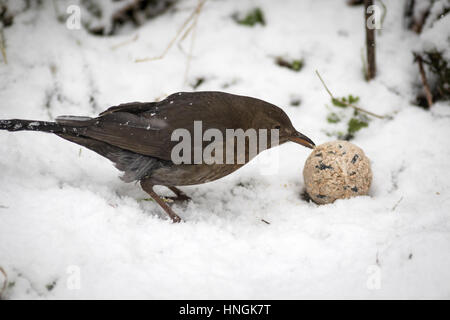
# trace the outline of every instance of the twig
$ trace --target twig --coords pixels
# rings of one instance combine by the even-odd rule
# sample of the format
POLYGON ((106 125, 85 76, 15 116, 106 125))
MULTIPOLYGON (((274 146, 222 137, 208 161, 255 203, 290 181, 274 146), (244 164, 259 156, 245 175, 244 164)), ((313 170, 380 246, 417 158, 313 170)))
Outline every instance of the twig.
MULTIPOLYGON (((195 18, 200 12, 206 0, 199 0, 199 2, 197 6, 191 14, 185 21, 182 25, 178 30, 175 35, 171 40, 161 55, 154 57, 152 57, 137 59, 134 61, 138 63, 163 59, 167 53, 176 41, 180 35, 194 18, 194 24, 195 22, 195 18)), ((188 29, 189 31, 193 28, 189 27, 188 29)), ((186 34, 182 37, 185 38, 186 34)))
POLYGON ((365 18, 366 40, 366 44, 367 58, 368 68, 367 77, 369 81, 374 78, 376 74, 376 70, 375 49, 375 28, 371 27, 369 29, 368 20, 370 18, 370 14, 368 11, 369 7, 373 6, 373 0, 365 0, 364 5, 365 3, 365 18))
POLYGON ((4 276, 4 282, 1 290, 0 291, 0 298, 2 297, 4 292, 5 292, 7 285, 8 282, 8 278, 6 273, 2 267, 0 265, 0 271, 4 276))
POLYGON ((319 70, 316 70, 316 74, 317 74, 324 87, 332 99, 334 99, 334 96, 333 95, 326 85, 324 81, 320 75, 318 71, 319 70))
POLYGON ((364 78, 367 82, 368 79, 367 68, 367 65, 364 53, 364 49, 362 47, 361 50, 361 56, 362 66, 364 78))
POLYGON ((188 75, 190 67, 190 64, 193 54, 192 54, 194 46, 196 35, 196 29, 199 16, 203 5, 206 0, 199 0, 198 7, 197 5, 198 12, 195 17, 193 22, 185 31, 178 42, 178 48, 187 56, 187 60, 184 78, 184 83, 186 84, 187 83, 188 75), (192 31, 191 41, 188 52, 186 52, 182 46, 182 43, 191 32, 192 31))
POLYGON ((420 34, 422 31, 424 25, 430 13, 431 5, 427 7, 427 8, 418 19, 414 19, 414 14, 413 17, 413 22, 411 26, 411 29, 418 34, 420 34))
POLYGON ((196 28, 199 16, 201 11, 201 7, 202 7, 205 0, 199 0, 199 4, 198 5, 199 7, 198 14, 195 16, 193 24, 191 26, 185 33, 181 39, 180 42, 186 37, 188 33, 192 30, 191 41, 188 54, 187 57, 186 68, 184 78, 184 82, 187 83, 191 60, 192 60, 192 54, 195 42, 196 34, 196 28))
POLYGON ((360 112, 365 113, 372 116, 380 119, 384 119, 386 117, 371 112, 342 100, 343 99, 336 99, 326 85, 324 81, 318 71, 316 69, 316 73, 323 85, 326 90, 330 96, 332 100, 336 100, 360 112))
POLYGON ((178 46, 180 50, 184 52, 184 50, 181 44, 189 34, 195 27, 196 26, 196 22, 194 19, 194 22, 187 28, 182 36, 178 42, 178 46))
POLYGON ((126 45, 136 41, 139 37, 139 34, 136 34, 132 39, 126 40, 111 47, 112 51, 113 50, 119 49, 118 48, 126 45))
POLYGON ((4 25, 0 24, 0 49, 3 59, 6 65, 7 64, 8 64, 6 52, 5 38, 4 35, 3 26, 4 25))
MULTIPOLYGON (((174 202, 172 199, 164 197, 161 197, 162 200, 167 203, 171 203, 174 202)), ((155 200, 152 198, 143 198, 145 199, 140 199, 137 201, 150 201, 154 202, 155 200)))
POLYGON ((432 101, 433 99, 431 91, 428 83, 423 65, 423 61, 422 57, 418 54, 415 54, 415 57, 418 64, 419 70, 421 77, 422 83, 424 87, 426 97, 428 106, 428 108, 431 108, 433 102, 432 101))
POLYGON ((403 199, 403 195, 396 203, 392 208, 391 211, 395 211, 395 210, 399 204, 403 199))
MULTIPOLYGON (((416 1, 414 0, 408 0, 406 4, 405 12, 404 14, 407 19, 408 19, 408 23, 407 27, 411 30, 419 34, 421 33, 423 26, 425 23, 430 13, 430 10, 432 5, 426 6, 428 7, 424 10, 420 10, 422 11, 419 18, 418 16, 417 20, 415 16, 416 1)), ((429 3, 432 4, 431 0, 429 3)))
POLYGON ((347 0, 347 5, 351 6, 355 6, 363 4, 364 0, 347 0))
POLYGON ((265 223, 270 225, 270 222, 267 221, 263 219, 260 220, 265 223))

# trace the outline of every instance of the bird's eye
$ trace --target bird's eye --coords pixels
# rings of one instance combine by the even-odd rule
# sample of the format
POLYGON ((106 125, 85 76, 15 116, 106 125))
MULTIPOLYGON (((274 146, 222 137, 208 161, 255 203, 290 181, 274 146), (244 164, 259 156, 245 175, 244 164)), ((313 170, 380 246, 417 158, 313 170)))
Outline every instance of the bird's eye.
POLYGON ((281 128, 280 125, 277 125, 273 128, 279 130, 281 128))

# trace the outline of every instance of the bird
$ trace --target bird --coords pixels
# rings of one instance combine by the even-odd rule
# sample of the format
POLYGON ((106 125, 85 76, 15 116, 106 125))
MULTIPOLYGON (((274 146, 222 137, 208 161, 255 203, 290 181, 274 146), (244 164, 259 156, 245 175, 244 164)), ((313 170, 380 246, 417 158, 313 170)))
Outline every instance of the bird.
MULTIPOLYGON (((165 212, 174 223, 183 221, 154 190, 154 186, 159 185, 167 187, 177 196, 171 198, 182 201, 191 199, 177 187, 200 184, 216 180, 233 173, 247 163, 255 156, 266 149, 292 141, 309 148, 314 148, 315 144, 312 140, 295 129, 286 113, 277 106, 257 98, 216 91, 198 91, 196 92, 177 92, 160 101, 150 102, 132 102, 110 107, 96 117, 74 116, 59 116, 53 121, 24 120, 20 119, 0 120, 0 130, 17 131, 37 131, 51 133, 73 143, 83 146, 112 161, 117 169, 123 173, 121 179, 125 182, 139 182, 142 188, 165 212), (271 139, 265 148, 258 148, 255 154, 249 154, 250 144, 249 138, 245 136, 245 147, 243 151, 233 147, 232 161, 209 163, 208 157, 194 163, 186 161, 180 163, 174 160, 173 150, 180 142, 172 137, 175 130, 182 129, 184 133, 196 135, 196 124, 201 123, 203 133, 212 128, 216 134, 226 135, 229 129, 246 131, 250 129, 269 131, 268 137, 275 137, 275 129, 278 136, 275 144, 271 139), (244 157, 243 161, 235 161, 240 157, 244 157)), ((222 141, 210 155, 220 155, 218 151, 222 150, 224 157, 232 152, 222 141)), ((178 155, 195 157, 197 147, 191 142, 192 147, 182 151, 178 155)), ((201 149, 206 146, 208 141, 201 140, 201 149)), ((263 142, 261 136, 257 136, 259 146, 263 142)))

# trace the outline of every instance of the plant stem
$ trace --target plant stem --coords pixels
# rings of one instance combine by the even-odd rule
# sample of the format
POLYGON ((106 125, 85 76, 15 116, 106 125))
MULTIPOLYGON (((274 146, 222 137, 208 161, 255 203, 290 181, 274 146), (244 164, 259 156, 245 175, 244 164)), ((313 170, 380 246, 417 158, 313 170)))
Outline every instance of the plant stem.
POLYGON ((331 92, 328 88, 318 71, 316 69, 316 73, 323 85, 326 90, 332 99, 337 100, 342 103, 360 112, 365 113, 372 116, 380 119, 384 119, 386 117, 371 112, 356 106, 340 99, 335 98, 331 92))
POLYGON ((429 85, 427 79, 423 65, 423 60, 421 56, 417 54, 416 56, 416 60, 418 64, 419 70, 424 88, 428 106, 428 108, 431 108, 433 99, 429 85))
POLYGON ((374 26, 369 27, 368 21, 370 17, 370 13, 368 9, 369 7, 373 7, 373 0, 365 0, 365 18, 366 40, 366 45, 367 57, 368 69, 367 73, 368 77, 368 81, 374 78, 376 74, 376 70, 375 49, 375 30, 374 26))
POLYGON ((5 40, 3 28, 3 26, 4 25, 0 24, 0 50, 3 57, 3 59, 5 64, 8 64, 7 60, 5 40))
POLYGON ((2 267, 0 267, 0 274, 1 272, 4 276, 4 280, 2 288, 0 290, 0 300, 2 296, 6 289, 8 282, 8 278, 6 273, 2 267))

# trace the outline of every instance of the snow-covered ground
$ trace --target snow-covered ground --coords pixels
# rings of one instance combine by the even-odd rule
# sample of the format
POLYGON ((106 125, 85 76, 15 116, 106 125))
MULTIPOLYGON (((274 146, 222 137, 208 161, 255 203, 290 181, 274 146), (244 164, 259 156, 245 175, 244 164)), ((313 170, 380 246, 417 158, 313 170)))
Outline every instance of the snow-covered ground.
MULTIPOLYGON (((382 32, 377 37, 378 77, 369 83, 363 80, 361 56, 365 39, 362 7, 348 7, 344 0, 314 1, 209 1, 205 5, 198 20, 194 50, 187 83, 194 83, 199 76, 206 79, 197 90, 218 90, 257 97, 283 107, 298 129, 319 144, 334 139, 325 134, 335 126, 326 121, 330 99, 314 72, 318 69, 335 96, 358 95, 360 106, 375 113, 391 115, 393 120, 371 120, 369 127, 358 132, 353 142, 362 148, 371 160, 374 179, 369 196, 354 198, 320 206, 302 199, 303 184, 302 169, 310 150, 291 143, 258 155, 261 161, 279 158, 279 170, 265 173, 256 162, 223 179, 208 184, 181 188, 192 198, 191 202, 172 206, 187 222, 172 225, 154 202, 141 200, 148 197, 136 184, 124 184, 109 161, 88 150, 49 134, 29 132, 0 132, 0 265, 7 274, 9 283, 4 299, 109 298, 450 298, 450 105, 446 102, 436 103, 430 112, 412 105, 415 86, 420 81, 411 51, 416 47, 419 37, 403 27, 403 1, 385 1, 388 9, 382 32), (267 26, 246 27, 236 24, 231 16, 235 11, 244 12, 257 6, 264 10, 267 26), (291 58, 304 58, 305 66, 299 73, 277 66, 273 58, 280 55, 291 58), (300 107, 289 106, 292 97, 301 98, 300 107)), ((109 106, 132 101, 152 101, 174 92, 193 90, 184 82, 187 57, 175 44, 163 60, 135 63, 135 59, 160 55, 198 2, 191 0, 177 4, 177 10, 157 17, 139 28, 110 37, 95 37, 82 30, 71 30, 56 20, 52 1, 45 1, 44 9, 27 11, 16 16, 13 25, 5 30, 8 64, 0 63, 0 119, 20 118, 50 120, 64 114, 93 116, 109 106), (133 39, 138 34, 137 40, 116 48, 117 44, 133 39)), ((186 51, 190 41, 188 37, 182 44, 186 51)), ((162 186, 159 192, 170 195, 162 186)))

